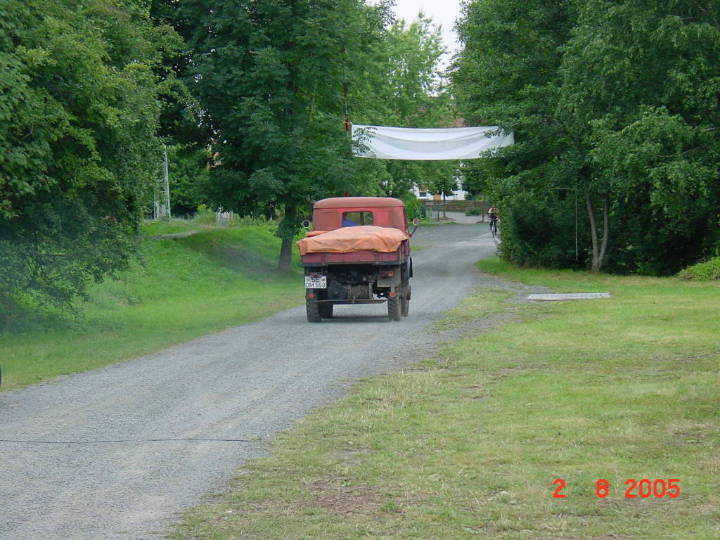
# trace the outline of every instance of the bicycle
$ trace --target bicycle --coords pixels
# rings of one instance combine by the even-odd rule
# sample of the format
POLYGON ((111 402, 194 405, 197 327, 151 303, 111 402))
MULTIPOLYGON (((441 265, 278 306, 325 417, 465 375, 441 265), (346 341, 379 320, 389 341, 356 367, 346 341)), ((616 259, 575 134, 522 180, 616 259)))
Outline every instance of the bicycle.
POLYGON ((494 239, 497 235, 498 230, 497 227, 497 219, 491 219, 490 222, 490 230, 494 239))

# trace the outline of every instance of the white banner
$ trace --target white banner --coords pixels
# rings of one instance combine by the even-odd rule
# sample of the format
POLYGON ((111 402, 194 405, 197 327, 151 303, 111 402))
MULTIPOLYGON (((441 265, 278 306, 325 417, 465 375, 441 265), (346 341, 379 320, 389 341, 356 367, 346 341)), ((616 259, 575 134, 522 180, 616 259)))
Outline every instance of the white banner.
POLYGON ((514 143, 513 133, 504 133, 496 126, 453 128, 407 128, 361 125, 352 125, 352 137, 354 144, 354 155, 362 158, 420 160, 443 160, 474 159, 482 157, 486 152, 502 147, 509 146, 514 143))

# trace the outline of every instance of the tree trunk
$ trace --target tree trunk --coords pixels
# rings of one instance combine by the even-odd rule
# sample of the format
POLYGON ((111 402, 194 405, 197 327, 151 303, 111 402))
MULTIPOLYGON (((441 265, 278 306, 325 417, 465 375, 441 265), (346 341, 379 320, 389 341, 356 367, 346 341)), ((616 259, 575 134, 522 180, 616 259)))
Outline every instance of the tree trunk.
POLYGON ((280 254, 278 266, 278 270, 282 272, 287 272, 290 268, 292 257, 292 248, 293 238, 282 238, 280 254))
POLYGON ((599 255, 599 265, 598 270, 601 268, 604 262, 605 255, 608 242, 609 230, 608 207, 607 197, 603 203, 603 237, 599 255))
POLYGON ((603 204, 603 235, 601 243, 599 240, 595 216, 589 192, 586 195, 586 204, 590 226, 592 246, 592 264, 591 268, 593 272, 599 272, 603 264, 608 242, 609 230, 608 204, 606 199, 603 204))
POLYGON ((590 227, 592 246, 592 272, 599 272, 598 261, 598 244, 597 231, 595 217, 589 193, 586 193, 586 206, 590 223, 590 227))
POLYGON ((287 272, 290 268, 292 257, 292 250, 293 242, 296 230, 295 223, 297 220, 297 214, 295 208, 287 206, 285 210, 285 215, 283 219, 284 225, 280 227, 281 247, 278 265, 278 270, 282 272, 287 272))

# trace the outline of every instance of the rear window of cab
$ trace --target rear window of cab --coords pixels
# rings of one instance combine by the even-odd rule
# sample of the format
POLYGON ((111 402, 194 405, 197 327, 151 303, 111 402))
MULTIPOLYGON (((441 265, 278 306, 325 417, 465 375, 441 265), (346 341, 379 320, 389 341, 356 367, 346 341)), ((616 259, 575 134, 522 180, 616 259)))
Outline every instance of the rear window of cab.
POLYGON ((351 212, 344 212, 342 218, 342 227, 355 226, 374 225, 374 216, 372 212, 368 211, 353 211, 351 212))

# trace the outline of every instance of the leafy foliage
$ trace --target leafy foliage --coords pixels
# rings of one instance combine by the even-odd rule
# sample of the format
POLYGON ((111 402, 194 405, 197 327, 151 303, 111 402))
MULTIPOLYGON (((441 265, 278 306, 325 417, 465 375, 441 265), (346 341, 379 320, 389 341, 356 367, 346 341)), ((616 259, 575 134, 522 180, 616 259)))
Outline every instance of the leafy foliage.
POLYGON ((718 167, 717 141, 718 101, 710 96, 720 91, 720 69, 716 61, 720 48, 719 5, 701 7, 694 1, 673 1, 655 2, 637 0, 618 3, 590 1, 581 12, 574 37, 567 45, 563 70, 564 88, 560 111, 584 142, 596 185, 607 192, 615 225, 614 246, 609 263, 611 269, 658 274, 672 273, 708 254, 717 240, 719 190, 717 185, 718 167))
POLYGON ((485 193, 501 211, 503 241, 501 245, 503 256, 519 264, 568 265, 574 262, 574 214, 571 228, 565 232, 566 221, 559 211, 559 202, 566 199, 575 182, 575 168, 559 162, 558 157, 568 152, 568 137, 554 114, 561 84, 559 70, 562 58, 558 49, 569 37, 575 15, 574 3, 570 2, 488 0, 466 4, 458 31, 465 48, 455 61, 452 77, 459 108, 467 123, 477 125, 498 125, 515 133, 516 144, 503 150, 498 156, 468 163, 462 168, 466 189, 472 193, 485 193))
POLYGON ((678 277, 683 279, 704 281, 711 280, 720 280, 720 257, 716 257, 709 260, 689 267, 682 270, 678 275, 678 277))
POLYGON ((667 274, 708 255, 718 248, 719 200, 717 139, 720 37, 720 7, 687 0, 658 2, 647 0, 564 2, 481 0, 468 4, 460 28, 465 47, 457 62, 454 79, 462 111, 467 117, 499 124, 516 132, 516 146, 474 168, 472 179, 477 185, 488 185, 503 213, 503 255, 514 262, 565 266, 590 264, 616 271, 667 274), (576 262, 563 246, 574 230, 572 205, 566 204, 576 193, 585 212, 577 230, 582 249, 576 262), (530 233, 513 220, 534 220, 552 233, 550 237, 530 233), (597 210, 607 208, 607 234, 601 234, 597 210), (599 246, 608 243, 605 256, 599 246), (591 217, 596 230, 589 227, 591 217))
POLYGON ((168 157, 170 186, 170 198, 172 206, 172 214, 189 216, 197 212, 200 207, 208 202, 207 195, 209 188, 210 176, 208 166, 210 159, 208 150, 198 145, 190 144, 188 145, 175 145, 168 148, 168 157))
POLYGON ((155 171, 158 152, 156 129, 161 108, 157 99, 159 84, 153 69, 160 64, 164 52, 177 45, 177 38, 171 28, 154 26, 141 2, 97 0, 85 2, 4 0, 0 28, 0 260, 0 307, 10 305, 19 297, 67 305, 73 296, 83 293, 87 279, 100 280, 104 275, 126 266, 133 251, 144 189, 155 171))
POLYGON ((342 88, 359 72, 357 68, 366 26, 365 11, 358 0, 324 1, 294 0, 266 2, 224 0, 207 9, 205 2, 186 2, 181 8, 182 18, 192 21, 193 70, 190 85, 206 112, 203 119, 214 138, 213 150, 219 152, 219 161, 211 172, 213 190, 208 194, 215 203, 246 215, 285 215, 278 232, 285 241, 281 267, 288 263, 289 246, 299 227, 300 212, 312 201, 328 195, 354 191, 361 179, 351 159, 349 143, 343 130, 342 88))
MULTIPOLYGON (((351 112, 356 123, 363 124, 411 127, 433 127, 452 126, 455 119, 454 107, 440 63, 444 50, 439 31, 426 16, 420 16, 417 20, 407 24, 402 20, 394 22, 378 35, 367 54, 366 76, 356 81, 350 101, 351 112)), ((414 184, 424 185, 430 192, 449 194, 455 189, 456 161, 426 162, 393 160, 381 162, 376 165, 383 168, 380 184, 383 194, 402 197, 414 184)))

